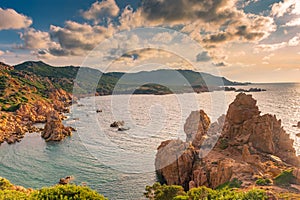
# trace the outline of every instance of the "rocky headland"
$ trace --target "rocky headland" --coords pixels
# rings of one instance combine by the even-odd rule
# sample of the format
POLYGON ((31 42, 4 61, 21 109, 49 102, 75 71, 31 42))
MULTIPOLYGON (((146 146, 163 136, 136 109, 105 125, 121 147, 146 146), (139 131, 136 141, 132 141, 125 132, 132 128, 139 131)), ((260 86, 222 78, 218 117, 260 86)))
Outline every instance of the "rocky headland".
POLYGON ((15 71, 14 67, 0 63, 0 77, 1 81, 0 90, 0 143, 6 142, 10 144, 20 141, 26 133, 33 132, 42 132, 42 137, 46 139, 46 141, 59 141, 67 136, 71 135, 72 128, 64 126, 61 121, 64 117, 63 113, 69 112, 69 107, 72 102, 72 95, 61 88, 55 86, 55 84, 46 78, 42 78, 33 74, 15 71), (34 127, 36 123, 45 123, 45 127, 43 128, 34 127))
POLYGON ((293 147, 293 141, 281 126, 281 120, 278 120, 275 115, 267 114, 261 115, 255 100, 251 95, 240 93, 230 105, 226 115, 221 116, 217 122, 211 123, 209 118, 203 110, 192 112, 186 121, 184 128, 186 135, 186 141, 176 140, 170 140, 162 142, 158 148, 155 164, 157 174, 161 181, 169 185, 182 185, 186 191, 195 187, 206 186, 214 189, 223 184, 229 183, 233 181, 240 183, 242 188, 249 188, 257 186, 258 182, 268 180, 267 186, 269 191, 284 191, 288 192, 286 185, 276 184, 278 177, 285 173, 292 175, 290 188, 299 192, 300 174, 300 160, 293 147))

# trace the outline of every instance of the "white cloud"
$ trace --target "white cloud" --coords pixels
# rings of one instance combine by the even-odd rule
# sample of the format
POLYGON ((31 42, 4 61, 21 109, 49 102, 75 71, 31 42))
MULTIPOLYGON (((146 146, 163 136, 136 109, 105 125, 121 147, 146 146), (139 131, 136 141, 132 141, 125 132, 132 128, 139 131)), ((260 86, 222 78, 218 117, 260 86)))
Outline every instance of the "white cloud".
POLYGON ((300 26, 300 18, 296 18, 294 19, 293 19, 285 24, 284 26, 290 26, 288 27, 295 26, 300 26))
POLYGON ((98 1, 97 1, 94 3, 92 5, 89 10, 86 11, 82 13, 82 15, 85 19, 89 20, 93 20, 95 24, 97 24, 102 21, 106 18, 114 17, 118 16, 120 10, 115 1, 116 0, 104 0, 100 2, 98 1))
POLYGON ((24 42, 25 43, 18 47, 21 47, 19 48, 34 49, 39 49, 48 48, 50 43, 52 43, 50 37, 49 33, 47 32, 38 31, 32 28, 31 28, 20 34, 20 37, 24 42))
POLYGON ((296 11, 293 11, 295 7, 295 3, 296 5, 298 0, 283 0, 285 1, 281 1, 277 3, 274 3, 272 7, 271 13, 272 15, 277 17, 281 17, 287 13, 288 13, 288 14, 296 11))
POLYGON ((255 48, 255 52, 257 53, 262 51, 266 52, 270 52, 283 48, 287 46, 287 42, 281 42, 283 43, 267 44, 261 44, 256 46, 255 48))
POLYGON ((65 27, 60 27, 52 25, 50 27, 50 34, 52 38, 57 40, 62 48, 67 51, 72 55, 85 55, 87 51, 89 51, 96 47, 96 46, 106 38, 111 36, 115 31, 115 30, 112 26, 106 27, 96 25, 92 26, 88 24, 82 24, 72 21, 67 21, 65 27))
POLYGON ((300 43, 300 34, 296 35, 298 36, 295 36, 286 42, 277 43, 271 44, 262 44, 255 46, 255 52, 258 53, 263 51, 264 52, 270 52, 287 47, 289 47, 298 46, 300 43))
POLYGON ((29 27, 32 23, 32 20, 28 17, 24 15, 17 13, 15 10, 11 9, 4 9, 0 8, 0 30, 16 29, 20 29, 29 27))

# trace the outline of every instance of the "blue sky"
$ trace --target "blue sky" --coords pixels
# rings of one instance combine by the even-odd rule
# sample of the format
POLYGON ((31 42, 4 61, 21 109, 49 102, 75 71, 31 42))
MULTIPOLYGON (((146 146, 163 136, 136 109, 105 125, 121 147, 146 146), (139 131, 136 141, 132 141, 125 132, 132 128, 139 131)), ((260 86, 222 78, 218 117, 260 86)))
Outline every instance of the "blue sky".
MULTIPOLYGON (((14 0, 0 0, 0 61, 13 65, 29 60, 40 60, 56 66, 69 65, 81 65, 93 49, 106 39, 114 37, 118 33, 124 31, 131 31, 141 27, 163 27, 178 31, 185 34, 199 44, 201 48, 190 62, 196 66, 208 66, 214 68, 221 74, 231 79, 242 81, 269 82, 300 82, 300 0, 208 0, 204 1, 182 0, 147 0, 143 1, 135 0, 106 0, 102 1, 88 0, 47 0, 43 1, 33 0, 20 1, 14 0)), ((160 50, 156 51, 135 50, 131 57, 129 52, 123 52, 125 46, 145 42, 145 36, 133 36, 117 42, 113 42, 108 53, 112 54, 121 51, 127 55, 115 60, 114 66, 109 70, 130 71, 138 65, 156 62, 163 63, 168 67, 194 69, 188 63, 160 50)), ((178 42, 173 38, 176 34, 171 35, 170 32, 156 34, 147 42, 153 41, 160 42, 160 47, 179 46, 178 42)), ((96 59, 112 57, 114 55, 105 55, 101 52, 96 59)), ((90 67, 97 67, 97 63, 93 61, 90 67)), ((181 47, 188 52, 191 48, 181 47)))

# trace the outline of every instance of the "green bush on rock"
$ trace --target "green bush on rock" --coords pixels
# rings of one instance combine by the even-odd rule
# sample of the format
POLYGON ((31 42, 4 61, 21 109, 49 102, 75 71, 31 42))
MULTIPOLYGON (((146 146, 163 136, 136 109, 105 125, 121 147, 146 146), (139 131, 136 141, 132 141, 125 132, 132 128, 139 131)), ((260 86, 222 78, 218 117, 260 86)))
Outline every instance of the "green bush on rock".
POLYGON ((203 186, 189 190, 187 193, 184 192, 182 187, 173 185, 169 186, 165 185, 161 185, 156 183, 152 186, 147 186, 146 189, 145 197, 152 200, 221 200, 219 199, 226 200, 266 200, 267 196, 264 190, 257 189, 253 189, 246 191, 238 191, 229 187, 225 187, 221 189, 215 190, 203 186))
POLYGON ((34 192, 30 195, 30 200, 33 200, 37 199, 42 200, 66 200, 64 199, 73 200, 83 200, 81 199, 88 200, 105 200, 106 198, 95 191, 90 189, 90 188, 82 186, 70 185, 59 185, 55 186, 46 188, 43 188, 34 192))
POLYGON ((0 200, 108 200, 104 196, 89 188, 85 186, 79 186, 71 184, 63 185, 58 185, 51 187, 46 187, 39 190, 26 189, 22 187, 13 185, 6 179, 0 177, 0 200))
POLYGON ((286 170, 282 172, 282 173, 275 177, 274 182, 276 185, 283 186, 288 186, 292 183, 294 182, 295 178, 293 175, 293 170, 286 170))

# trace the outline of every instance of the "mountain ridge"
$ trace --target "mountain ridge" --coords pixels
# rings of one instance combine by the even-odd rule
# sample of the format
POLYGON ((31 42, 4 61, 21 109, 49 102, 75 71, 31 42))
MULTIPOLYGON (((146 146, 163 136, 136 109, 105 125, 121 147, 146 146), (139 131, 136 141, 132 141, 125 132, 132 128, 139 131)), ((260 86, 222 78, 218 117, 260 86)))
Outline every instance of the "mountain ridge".
POLYGON ((110 72, 104 73, 97 69, 86 67, 72 66, 59 66, 55 67, 40 61, 27 61, 14 66, 15 71, 27 73, 32 73, 38 76, 45 77, 56 83, 66 91, 71 92, 79 71, 82 76, 80 80, 81 82, 80 91, 85 91, 88 93, 92 92, 90 88, 95 88, 97 95, 109 95, 113 93, 122 94, 132 93, 137 94, 164 94, 190 92, 201 92, 217 90, 220 86, 229 85, 227 86, 241 85, 245 85, 250 83, 242 83, 228 80, 227 78, 213 75, 203 72, 198 72, 190 70, 176 69, 162 69, 150 71, 143 71, 131 73, 121 72, 110 72), (100 80, 96 88, 94 82, 100 80))

